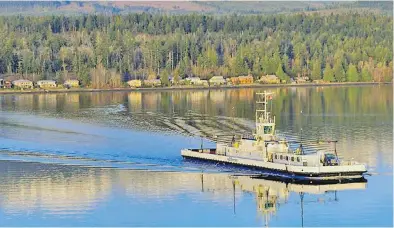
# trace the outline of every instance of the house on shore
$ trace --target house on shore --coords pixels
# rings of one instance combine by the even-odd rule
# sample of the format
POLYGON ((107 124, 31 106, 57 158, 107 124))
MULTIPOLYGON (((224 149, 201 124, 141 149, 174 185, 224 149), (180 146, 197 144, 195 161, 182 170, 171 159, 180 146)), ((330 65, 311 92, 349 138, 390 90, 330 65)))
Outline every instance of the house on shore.
POLYGON ((249 75, 247 76, 240 76, 238 77, 239 81, 239 84, 253 84, 254 81, 253 76, 249 75))
POLYGON ((159 79, 147 79, 149 80, 144 80, 143 83, 144 86, 153 87, 157 87, 161 86, 161 80, 159 79))
POLYGON ((6 79, 3 83, 3 88, 7 89, 11 89, 12 87, 12 82, 7 80, 6 79))
POLYGON ((190 85, 200 85, 201 83, 201 79, 198 77, 187 77, 186 79, 185 77, 185 81, 190 83, 190 85))
POLYGON ((209 84, 208 80, 200 80, 202 86, 209 86, 209 84))
POLYGON ((308 83, 309 81, 309 77, 296 77, 295 80, 297 84, 304 83, 308 83))
POLYGON ((313 80, 312 82, 316 84, 325 84, 330 82, 325 82, 324 80, 320 79, 318 80, 313 80))
POLYGON ((208 81, 206 80, 202 80, 198 77, 189 77, 191 78, 186 78, 185 81, 190 83, 190 85, 202 86, 206 85, 206 86, 208 85, 208 81))
POLYGON ((129 80, 127 83, 130 87, 139 88, 143 85, 142 84, 141 80, 136 79, 134 80, 129 80))
POLYGON ((266 75, 264 76, 260 76, 262 77, 258 80, 260 83, 267 84, 279 84, 280 82, 279 78, 275 75, 266 75))
POLYGON ((175 80, 175 77, 171 78, 170 81, 171 85, 184 85, 188 82, 184 79, 178 78, 178 80, 175 80))
POLYGON ((12 80, 12 84, 14 88, 26 89, 30 89, 33 88, 33 82, 29 80, 21 79, 13 81, 12 80))
POLYGON ((67 80, 64 82, 64 86, 68 88, 75 87, 79 87, 79 80, 67 80))
POLYGON ((40 88, 56 88, 56 86, 57 86, 55 81, 53 80, 40 80, 38 81, 37 82, 37 86, 40 88))
POLYGON ((249 75, 247 76, 243 76, 233 77, 230 79, 232 84, 234 85, 243 84, 243 85, 248 84, 253 84, 253 77, 249 75))
POLYGON ((238 85, 239 83, 239 78, 237 77, 231 77, 229 80, 229 82, 233 85, 238 85))
POLYGON ((226 84, 226 80, 222 77, 224 76, 214 76, 210 79, 209 80, 209 84, 212 85, 216 86, 219 85, 224 85, 226 84))

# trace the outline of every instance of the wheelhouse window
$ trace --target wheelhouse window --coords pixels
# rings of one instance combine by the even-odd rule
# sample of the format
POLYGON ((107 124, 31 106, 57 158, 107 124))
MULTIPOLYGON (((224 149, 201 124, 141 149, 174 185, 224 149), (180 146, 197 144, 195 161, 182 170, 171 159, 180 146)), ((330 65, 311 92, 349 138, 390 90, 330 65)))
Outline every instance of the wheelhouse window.
POLYGON ((280 157, 281 161, 283 158, 283 156, 281 154, 280 157))
POLYGON ((300 162, 300 157, 297 157, 297 162, 300 162))
POLYGON ((288 156, 285 156, 285 160, 288 161, 288 156))
POLYGON ((264 126, 264 134, 272 134, 272 126, 264 126))
POLYGON ((333 159, 336 159, 336 156, 333 154, 325 154, 326 159, 331 159, 329 160, 333 159))
POLYGON ((294 157, 291 157, 291 161, 294 161, 294 157))
POLYGON ((327 165, 334 165, 338 163, 337 157, 333 154, 325 154, 324 159, 324 164, 327 165))

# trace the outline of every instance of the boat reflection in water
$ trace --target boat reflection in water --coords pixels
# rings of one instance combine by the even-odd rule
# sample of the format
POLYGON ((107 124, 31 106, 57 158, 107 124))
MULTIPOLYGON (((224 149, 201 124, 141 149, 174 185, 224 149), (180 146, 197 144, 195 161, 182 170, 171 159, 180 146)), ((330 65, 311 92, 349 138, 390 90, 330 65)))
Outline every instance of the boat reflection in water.
MULTIPOLYGON (((70 165, 51 164, 11 161, 0 161, 0 219, 3 225, 18 225, 32 224, 54 226, 62 225, 73 226, 87 226, 93 217, 96 224, 106 224, 114 226, 137 225, 161 226, 165 225, 172 226, 181 224, 186 226, 195 225, 204 226, 211 225, 252 225, 261 224, 261 221, 252 221, 250 210, 255 211, 253 204, 257 203, 258 218, 265 219, 266 226, 277 211, 283 211, 278 217, 280 221, 284 218, 288 219, 288 209, 292 207, 291 214, 298 213, 291 204, 295 201, 303 203, 304 195, 309 204, 310 199, 309 194, 324 194, 323 199, 333 195, 327 192, 333 191, 337 200, 336 193, 345 190, 366 189, 366 179, 361 179, 356 182, 346 183, 328 183, 316 185, 305 183, 285 182, 262 176, 231 175, 222 173, 194 172, 160 172, 152 171, 85 167, 70 165), (194 219, 196 211, 207 220, 194 219), (163 213, 163 205, 169 205, 164 217, 159 215, 163 213), (179 221, 179 213, 185 214, 185 220, 179 221), (280 204, 286 204, 291 207, 278 208, 280 204), (113 208, 109 211, 99 209, 104 207, 113 208), (293 194, 300 195, 300 201, 293 194), (228 217, 235 212, 235 217, 228 217)), ((301 204, 300 217, 304 211, 301 204)), ((316 220, 308 216, 309 220, 316 220)), ((298 223, 298 219, 292 222, 298 223)))
MULTIPOLYGON (((304 207, 304 197, 307 195, 323 195, 332 192, 334 195, 334 199, 326 199, 320 198, 315 201, 308 200, 308 203, 314 202, 337 201, 339 200, 337 192, 348 190, 361 190, 366 188, 367 180, 363 177, 358 179, 340 180, 330 180, 316 184, 306 181, 286 182, 271 176, 227 176, 232 180, 233 186, 233 201, 234 213, 236 213, 236 200, 235 193, 237 188, 239 188, 244 192, 249 192, 255 195, 256 199, 257 209, 264 218, 265 222, 265 226, 268 226, 270 218, 275 215, 280 204, 286 204, 291 193, 295 193, 299 195, 300 199, 300 215, 302 228, 304 225, 304 217, 303 213, 304 207)), ((202 191, 204 187, 204 174, 201 175, 202 181, 202 191)))

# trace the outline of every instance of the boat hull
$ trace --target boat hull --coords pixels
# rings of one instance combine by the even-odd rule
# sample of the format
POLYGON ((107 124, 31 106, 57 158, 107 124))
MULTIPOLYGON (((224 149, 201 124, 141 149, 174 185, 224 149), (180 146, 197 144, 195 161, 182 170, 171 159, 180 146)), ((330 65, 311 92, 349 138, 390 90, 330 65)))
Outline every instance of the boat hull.
POLYGON ((366 173, 365 166, 361 164, 357 165, 326 166, 314 167, 289 165, 285 164, 280 164, 258 160, 239 157, 219 155, 215 154, 215 149, 202 150, 196 149, 187 149, 180 151, 183 158, 200 160, 232 165, 250 168, 265 171, 273 171, 277 174, 281 174, 284 178, 298 179, 321 180, 354 179, 362 178, 364 173, 366 173))

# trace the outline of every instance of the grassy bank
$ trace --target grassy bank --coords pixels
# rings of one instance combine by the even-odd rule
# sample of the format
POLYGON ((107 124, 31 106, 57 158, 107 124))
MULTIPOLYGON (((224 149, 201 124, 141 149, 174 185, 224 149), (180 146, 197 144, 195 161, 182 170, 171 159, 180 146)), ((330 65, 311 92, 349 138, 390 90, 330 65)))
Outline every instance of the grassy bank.
POLYGON ((80 92, 94 92, 117 91, 164 91, 187 90, 204 90, 227 89, 255 88, 264 88, 287 87, 315 87, 338 86, 354 86, 371 85, 388 84, 392 84, 392 82, 384 82, 380 83, 376 82, 344 82, 340 83, 317 84, 313 83, 293 84, 259 84, 237 85, 211 86, 181 86, 161 87, 139 88, 117 88, 101 89, 83 88, 61 89, 53 89, 49 90, 37 89, 26 90, 6 89, 0 89, 0 94, 26 94, 49 93, 57 93, 80 92))

